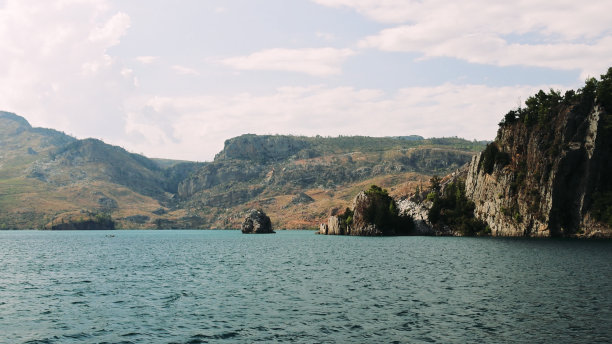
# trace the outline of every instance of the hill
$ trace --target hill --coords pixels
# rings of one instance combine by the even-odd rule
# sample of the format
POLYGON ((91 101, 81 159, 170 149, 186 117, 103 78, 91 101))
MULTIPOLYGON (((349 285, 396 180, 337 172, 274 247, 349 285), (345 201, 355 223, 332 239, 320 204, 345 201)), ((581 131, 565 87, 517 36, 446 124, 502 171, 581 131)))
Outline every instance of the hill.
POLYGON ((52 129, 33 128, 23 117, 0 111, 0 228, 76 228, 73 223, 90 219, 112 219, 116 228, 238 228, 244 212, 253 207, 262 207, 271 215, 277 228, 314 228, 332 212, 345 207, 358 191, 372 184, 382 185, 398 196, 406 194, 435 174, 448 173, 465 163, 486 144, 455 138, 425 139, 415 136, 375 138, 369 137, 320 137, 243 135, 226 141, 225 146, 212 162, 202 163, 147 158, 95 139, 79 140, 52 129))
POLYGON ((483 148, 485 143, 453 138, 428 139, 414 138, 335 137, 331 138, 276 135, 261 136, 249 134, 227 140, 223 150, 216 156, 214 161, 202 167, 178 185, 178 197, 182 205, 190 214, 202 218, 207 226, 215 228, 238 228, 241 219, 238 215, 253 207, 262 207, 274 219, 276 228, 315 228, 332 213, 345 208, 357 193, 371 184, 381 185, 390 190, 392 195, 404 196, 435 174, 449 173, 468 162, 475 153, 483 148))
POLYGON ((0 228, 48 228, 67 219, 85 217, 92 213, 110 214, 121 228, 139 228, 158 217, 154 212, 163 213, 164 218, 180 218, 182 213, 174 204, 173 198, 180 180, 184 179, 198 164, 192 163, 181 163, 165 168, 146 157, 128 152, 121 148, 93 139, 79 140, 51 129, 34 128, 23 118, 12 113, 0 112, 0 143, 2 147, 0 154, 0 228))

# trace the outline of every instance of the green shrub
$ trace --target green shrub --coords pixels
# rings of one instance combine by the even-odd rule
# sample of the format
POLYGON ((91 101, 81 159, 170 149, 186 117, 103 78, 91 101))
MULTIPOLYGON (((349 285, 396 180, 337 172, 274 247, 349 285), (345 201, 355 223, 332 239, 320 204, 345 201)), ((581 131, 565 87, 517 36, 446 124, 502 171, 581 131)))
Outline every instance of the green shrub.
POLYGON ((610 67, 605 74, 601 75, 599 81, 594 78, 587 79, 584 86, 576 91, 572 90, 566 91, 563 95, 558 91, 550 89, 548 93, 540 90, 525 101, 525 107, 519 107, 506 113, 499 124, 500 128, 522 122, 525 126, 530 127, 535 125, 544 126, 548 124, 551 120, 551 116, 557 111, 558 105, 573 106, 573 111, 579 114, 586 115, 596 101, 604 107, 608 112, 612 112, 612 67, 610 67))
MULTIPOLYGON (((414 227, 412 218, 408 216, 400 216, 395 200, 389 195, 387 190, 374 185, 372 185, 365 193, 371 199, 371 204, 364 212, 364 219, 368 222, 374 224, 385 233, 389 234, 402 235, 412 234, 411 233, 414 227)), ((353 213, 351 211, 350 215, 352 220, 353 213)))
POLYGON ((486 174, 492 174, 493 170, 496 165, 502 168, 507 165, 511 162, 511 158, 509 154, 505 152, 499 150, 496 143, 492 142, 493 143, 488 144, 482 154, 480 159, 479 166, 486 174))
POLYGON ((483 235, 487 234, 487 225, 485 222, 475 218, 474 214, 475 204, 466 197, 465 192, 465 184, 461 181, 457 180, 448 184, 445 188, 443 194, 436 198, 428 214, 429 221, 433 224, 447 225, 464 235, 483 235))
POLYGON ((604 193, 596 193, 593 198, 593 203, 591 207, 591 212, 593 216, 596 220, 600 221, 612 226, 612 192, 606 192, 604 193))
POLYGON ((605 108, 608 113, 605 119, 607 121, 606 126, 608 128, 612 128, 612 119, 609 117, 612 117, 611 112, 612 114, 612 67, 608 69, 607 74, 601 75, 600 81, 597 85, 596 94, 597 101, 605 108))

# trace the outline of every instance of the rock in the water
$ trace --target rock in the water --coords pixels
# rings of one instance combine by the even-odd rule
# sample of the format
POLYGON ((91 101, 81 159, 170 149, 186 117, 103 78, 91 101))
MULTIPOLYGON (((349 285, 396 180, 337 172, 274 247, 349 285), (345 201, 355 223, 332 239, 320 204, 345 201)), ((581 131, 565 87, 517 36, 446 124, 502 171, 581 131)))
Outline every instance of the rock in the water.
POLYGON ((398 214, 397 204, 388 194, 386 190, 384 190, 377 186, 373 185, 368 191, 359 193, 353 201, 352 210, 348 209, 342 214, 330 216, 327 223, 320 226, 319 234, 338 235, 373 236, 394 235, 404 235, 411 234, 413 225, 411 217, 398 214))
POLYGON ((327 233, 325 234, 334 235, 341 235, 345 234, 345 230, 344 226, 341 225, 342 223, 338 216, 332 216, 328 219, 327 228, 327 233))
POLYGON ((328 225, 325 223, 321 223, 318 231, 317 234, 324 234, 324 235, 328 234, 328 225))
POLYGON ((388 205, 384 203, 385 200, 378 199, 378 198, 364 192, 360 192, 353 201, 352 207, 354 212, 353 219, 353 223, 350 230, 350 235, 371 236, 379 236, 383 235, 383 231, 381 230, 380 225, 373 222, 372 214, 380 208, 385 210, 388 209, 388 205), (383 203, 381 207, 379 203, 383 203))
POLYGON ((258 234, 275 233, 272 229, 271 221, 269 217, 261 210, 252 209, 248 213, 242 225, 242 233, 249 234, 258 234))

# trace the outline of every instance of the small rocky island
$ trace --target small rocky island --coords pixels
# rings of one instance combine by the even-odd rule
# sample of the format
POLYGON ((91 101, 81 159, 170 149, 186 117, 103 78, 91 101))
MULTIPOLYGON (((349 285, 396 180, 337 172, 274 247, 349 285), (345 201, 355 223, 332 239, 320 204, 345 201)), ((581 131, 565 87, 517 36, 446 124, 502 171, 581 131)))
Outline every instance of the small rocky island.
POLYGON ((347 208, 343 214, 331 216, 326 223, 320 224, 319 234, 332 235, 377 236, 410 235, 414 228, 411 216, 400 216, 395 200, 389 196, 387 190, 381 188, 373 184, 367 191, 359 193, 354 199, 352 203, 352 209, 347 208))
POLYGON ((256 209, 251 209, 247 214, 243 223, 241 227, 242 233, 247 234, 271 234, 275 233, 272 228, 271 220, 262 210, 256 209))
POLYGON ((79 211, 81 212, 76 212, 65 214, 56 218, 44 227, 47 229, 54 230, 115 230, 115 223, 109 214, 84 211, 79 211))

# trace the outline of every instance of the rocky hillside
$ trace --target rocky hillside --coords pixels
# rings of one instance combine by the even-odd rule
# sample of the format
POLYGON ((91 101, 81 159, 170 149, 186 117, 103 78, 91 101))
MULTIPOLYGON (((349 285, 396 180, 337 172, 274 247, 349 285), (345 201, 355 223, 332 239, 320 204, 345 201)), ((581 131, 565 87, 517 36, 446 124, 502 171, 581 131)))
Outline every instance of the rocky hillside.
POLYGON ((389 189, 393 195, 401 195, 410 191, 435 173, 444 174, 456 169, 469 161, 475 152, 484 148, 484 143, 468 141, 456 138, 428 139, 416 137, 382 138, 360 137, 339 137, 333 138, 313 137, 244 135, 226 141, 224 150, 218 154, 213 162, 207 164, 178 185, 178 197, 183 207, 192 215, 202 218, 207 226, 218 228, 236 228, 240 226, 241 213, 251 208, 263 208, 276 222, 276 228, 315 228, 333 212, 346 207, 358 192, 371 184, 377 184, 389 189))
POLYGON ((239 228, 245 212, 252 208, 261 208, 271 215, 277 228, 314 228, 331 213, 346 207, 358 191, 372 184, 382 185, 395 195, 405 194, 428 179, 434 173, 446 173, 466 163, 485 144, 454 138, 430 139, 414 136, 391 138, 347 137, 325 138, 321 137, 271 136, 245 135, 227 140, 224 150, 218 154, 213 162, 198 164, 190 162, 166 160, 153 160, 95 139, 80 140, 50 129, 34 128, 23 118, 11 113, 0 112, 0 228, 75 228, 91 219, 110 218, 117 228, 239 228))
POLYGON ((493 235, 516 236, 610 236, 612 223, 612 180, 610 176, 612 169, 612 67, 600 80, 590 79, 581 90, 567 92, 563 95, 552 90, 548 93, 541 91, 526 101, 525 107, 510 111, 502 121, 495 141, 487 146, 485 150, 472 158, 467 175, 465 186, 467 196, 474 201, 476 216, 488 223, 493 235))
POLYGON ((179 181, 184 179, 199 165, 194 163, 166 163, 165 167, 143 156, 130 153, 119 147, 109 145, 94 139, 79 140, 51 129, 34 128, 23 118, 12 113, 0 112, 0 201, 0 228, 52 228, 58 223, 68 223, 96 215, 111 215, 120 228, 154 228, 169 223, 190 225, 191 221, 181 221, 185 216, 184 211, 176 206, 175 196, 179 181))

